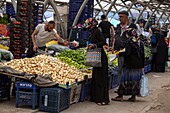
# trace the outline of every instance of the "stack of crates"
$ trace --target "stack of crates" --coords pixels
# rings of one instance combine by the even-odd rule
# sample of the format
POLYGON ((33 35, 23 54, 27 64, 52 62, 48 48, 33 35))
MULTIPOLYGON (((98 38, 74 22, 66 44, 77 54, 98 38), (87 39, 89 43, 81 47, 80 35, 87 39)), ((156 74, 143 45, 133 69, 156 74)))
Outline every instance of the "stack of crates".
POLYGON ((17 20, 20 21, 27 22, 25 21, 30 21, 33 17, 34 15, 32 11, 34 11, 34 6, 33 8, 34 4, 34 1, 32 0, 17 0, 17 20))
MULTIPOLYGON (((84 1, 85 0, 70 0, 69 5, 69 9, 68 22, 69 20, 68 27, 68 33, 70 32, 70 28, 71 30, 73 26, 72 27, 73 21, 74 21, 77 14, 81 6, 84 1)), ((93 17, 93 10, 94 0, 89 0, 84 9, 77 23, 79 24, 79 23, 83 24, 87 18, 88 19, 89 17, 93 17)), ((87 39, 88 37, 88 33, 89 35, 88 31, 81 31, 81 37, 78 37, 82 39, 87 39)), ((72 39, 70 40, 77 40, 78 42, 77 35, 77 30, 73 30, 72 35, 72 39)))
POLYGON ((44 7, 44 3, 39 1, 37 1, 35 2, 35 6, 36 10, 35 8, 36 13, 35 11, 36 18, 35 21, 37 26, 39 23, 43 23, 43 19, 44 7))
POLYGON ((23 54, 24 53, 26 48, 28 48, 29 44, 29 33, 27 29, 28 29, 28 23, 26 22, 13 22, 12 24, 11 22, 10 33, 10 50, 13 54, 15 59, 19 59, 21 58, 21 54, 23 54))
POLYGON ((69 89, 57 88, 42 88, 40 91, 39 106, 39 110, 41 111, 53 113, 58 113, 63 110, 69 108, 70 104, 70 91, 69 89))
POLYGON ((32 110, 33 109, 37 108, 35 107, 38 106, 38 97, 39 99, 38 87, 35 85, 29 82, 18 82, 20 81, 16 82, 16 107, 18 107, 20 105, 27 105, 32 106, 32 110))
POLYGON ((2 99, 7 98, 9 101, 10 97, 10 92, 11 82, 11 78, 7 78, 9 77, 6 75, 0 74, 0 99, 2 99))

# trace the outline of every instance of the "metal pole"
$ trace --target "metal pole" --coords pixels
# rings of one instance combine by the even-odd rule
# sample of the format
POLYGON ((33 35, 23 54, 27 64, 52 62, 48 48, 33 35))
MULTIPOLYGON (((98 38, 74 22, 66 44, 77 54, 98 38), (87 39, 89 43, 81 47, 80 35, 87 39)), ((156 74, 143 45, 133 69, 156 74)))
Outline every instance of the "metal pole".
MULTIPOLYGON (((89 0, 84 0, 84 1, 81 6, 76 16, 72 25, 73 26, 75 26, 77 23, 81 14, 84 9, 85 5, 87 4, 89 0)), ((71 28, 69 36, 69 41, 71 38, 72 34, 72 30, 71 28)))
POLYGON ((168 15, 163 24, 164 26, 166 22, 169 18, 170 16, 170 15, 168 15))
POLYGON ((160 20, 164 14, 164 13, 163 11, 159 18, 157 22, 158 24, 160 20))
POLYGON ((101 9, 101 11, 102 11, 104 15, 106 15, 104 10, 102 6, 98 0, 96 0, 97 3, 101 9))
POLYGON ((106 18, 107 16, 111 10, 113 5, 115 4, 117 0, 113 0, 115 1, 111 2, 111 4, 107 12, 106 13, 106 18))
POLYGON ((143 13, 148 5, 149 5, 151 1, 150 0, 147 4, 147 5, 144 6, 141 2, 137 2, 143 5, 144 7, 140 13, 139 14, 135 22, 135 24, 136 24, 143 13))
POLYGON ((155 13, 162 3, 158 3, 160 4, 156 7, 158 8, 155 8, 155 9, 150 16, 144 27, 145 30, 147 26, 149 22, 149 21, 152 17, 154 13, 155 13))
MULTIPOLYGON (((65 36, 66 32, 64 30, 64 26, 62 25, 60 15, 57 8, 55 3, 54 0, 51 0, 49 1, 52 7, 53 8, 56 15, 56 18, 53 19, 55 19, 55 23, 57 21, 61 23, 60 25, 61 27, 62 38, 67 38, 65 36)), ((57 24, 58 23, 56 23, 56 24, 57 24)))

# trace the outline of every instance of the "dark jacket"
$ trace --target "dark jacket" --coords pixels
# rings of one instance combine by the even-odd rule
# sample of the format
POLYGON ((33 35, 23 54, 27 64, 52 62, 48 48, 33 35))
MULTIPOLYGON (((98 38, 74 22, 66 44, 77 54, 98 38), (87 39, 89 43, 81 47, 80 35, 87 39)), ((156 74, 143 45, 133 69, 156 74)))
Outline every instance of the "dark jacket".
MULTIPOLYGON (((114 50, 119 50, 124 48, 127 41, 126 32, 123 32, 121 36, 121 26, 122 25, 118 24, 115 31, 115 39, 114 50)), ((136 25, 132 23, 132 24, 129 25, 128 28, 132 28, 137 29, 136 25)))
MULTIPOLYGON (((96 27, 95 27, 91 29, 89 33, 89 37, 88 42, 89 40, 92 44, 96 44, 98 48, 103 48, 103 45, 107 44, 105 42, 105 40, 100 30, 96 27)), ((82 43, 81 42, 80 47, 86 47, 87 46, 86 43, 82 43)))
POLYGON ((144 46, 142 42, 140 44, 140 48, 139 45, 137 49, 134 45, 133 46, 131 42, 127 42, 125 46, 125 52, 123 52, 118 55, 123 56, 124 56, 124 66, 127 68, 131 68, 129 69, 134 68, 143 68, 144 66, 144 46))

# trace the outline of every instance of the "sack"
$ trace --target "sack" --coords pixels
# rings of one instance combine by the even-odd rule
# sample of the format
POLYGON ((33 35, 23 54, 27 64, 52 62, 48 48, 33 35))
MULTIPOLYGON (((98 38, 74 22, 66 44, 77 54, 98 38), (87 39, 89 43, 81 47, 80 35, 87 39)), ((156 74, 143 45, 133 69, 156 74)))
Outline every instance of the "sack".
POLYGON ((149 91, 148 82, 148 78, 144 75, 146 74, 143 74, 140 81, 140 96, 144 97, 145 96, 149 96, 149 91))
POLYGON ((87 50, 86 59, 86 66, 97 67, 102 67, 101 58, 101 48, 96 48, 94 49, 89 49, 87 50))
POLYGON ((153 54, 157 53, 157 45, 156 47, 152 47, 151 50, 152 55, 153 54))

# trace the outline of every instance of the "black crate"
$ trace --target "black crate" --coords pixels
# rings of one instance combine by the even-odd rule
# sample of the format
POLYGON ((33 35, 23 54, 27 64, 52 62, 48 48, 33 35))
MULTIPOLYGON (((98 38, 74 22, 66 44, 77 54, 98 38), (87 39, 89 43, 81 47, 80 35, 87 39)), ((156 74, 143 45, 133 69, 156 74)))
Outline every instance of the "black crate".
POLYGON ((7 75, 1 74, 0 75, 0 87, 3 86, 10 86, 11 84, 11 77, 10 79, 7 75))
POLYGON ((40 91, 39 106, 39 110, 41 111, 53 113, 58 113, 63 110, 69 108, 70 104, 70 90, 61 88, 42 88, 40 91))
POLYGON ((8 86, 0 86, 0 99, 8 98, 6 99, 10 100, 10 87, 8 86))
POLYGON ((80 96, 80 100, 78 101, 82 102, 86 100, 89 100, 90 94, 91 80, 92 79, 87 79, 82 82, 82 86, 80 96))

